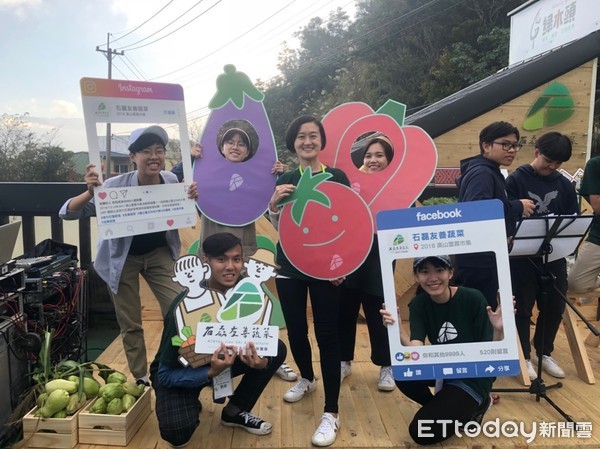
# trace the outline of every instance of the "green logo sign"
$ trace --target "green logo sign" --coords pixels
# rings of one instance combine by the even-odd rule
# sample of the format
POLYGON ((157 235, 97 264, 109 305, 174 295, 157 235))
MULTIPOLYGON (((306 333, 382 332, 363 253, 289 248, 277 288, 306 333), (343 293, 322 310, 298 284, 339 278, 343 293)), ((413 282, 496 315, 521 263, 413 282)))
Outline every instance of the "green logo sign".
POLYGON ((404 242, 404 239, 402 235, 398 234, 395 238, 392 245, 394 246, 399 245, 404 242))
POLYGON ((563 122, 573 115, 574 111, 574 103, 567 87, 560 83, 555 82, 548 86, 545 90, 532 106, 525 119, 523 125, 523 129, 530 131, 534 131, 546 127, 551 127, 563 122))

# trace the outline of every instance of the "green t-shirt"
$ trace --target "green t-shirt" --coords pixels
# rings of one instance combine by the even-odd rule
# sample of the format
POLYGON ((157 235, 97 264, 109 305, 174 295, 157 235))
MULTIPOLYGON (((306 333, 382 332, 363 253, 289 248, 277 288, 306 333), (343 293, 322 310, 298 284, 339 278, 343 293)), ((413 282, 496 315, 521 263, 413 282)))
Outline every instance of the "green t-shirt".
MULTIPOLYGON (((314 279, 302 273, 294 267, 285 255, 281 247, 280 243, 277 243, 277 264, 281 267, 278 271, 278 275, 297 279, 308 280, 314 279)), ((277 185, 288 184, 297 185, 300 179, 301 175, 299 168, 280 175, 277 181, 277 185)), ((333 176, 326 181, 331 182, 335 182, 343 184, 350 187, 350 183, 348 178, 342 170, 325 166, 325 172, 333 174, 333 176)))
POLYGON ((163 321, 163 331, 160 344, 158 350, 154 359, 150 366, 150 371, 151 377, 155 376, 158 370, 159 364, 164 364, 171 367, 183 367, 178 360, 178 347, 173 345, 171 340, 174 336, 179 335, 177 324, 175 316, 175 312, 180 302, 185 298, 188 291, 184 290, 174 299, 163 321))
MULTIPOLYGON (((487 301, 480 291, 465 287, 459 287, 455 294, 446 304, 436 304, 427 293, 422 293, 413 298, 409 306, 410 316, 410 336, 411 340, 425 341, 426 336, 432 345, 464 343, 491 341, 493 337, 493 330, 486 311, 487 301)), ((490 393, 494 379, 489 377, 459 379, 484 398, 490 393)))
MULTIPOLYGON (((596 156, 588 161, 585 168, 579 191, 579 194, 583 196, 596 195, 600 195, 600 156, 596 156)), ((593 219, 589 234, 586 240, 600 246, 600 215, 595 215, 593 219)))

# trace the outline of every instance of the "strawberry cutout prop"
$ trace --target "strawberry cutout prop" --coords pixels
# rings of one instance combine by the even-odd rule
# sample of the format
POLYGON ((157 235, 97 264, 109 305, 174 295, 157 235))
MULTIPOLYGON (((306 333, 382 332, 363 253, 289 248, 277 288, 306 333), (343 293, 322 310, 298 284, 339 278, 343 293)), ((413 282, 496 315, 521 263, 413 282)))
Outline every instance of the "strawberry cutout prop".
POLYGON ((369 210, 363 199, 349 187, 339 183, 327 181, 332 175, 325 172, 312 175, 310 167, 307 167, 292 195, 279 204, 283 206, 279 223, 280 244, 287 258, 299 271, 314 278, 326 280, 336 279, 347 275, 356 270, 364 262, 371 248, 373 237, 373 221, 369 210))
POLYGON ((374 217, 381 210, 395 209, 410 207, 419 196, 433 177, 437 163, 437 151, 433 140, 422 128, 413 126, 403 126, 405 105, 389 99, 377 112, 364 103, 355 102, 342 104, 329 112, 322 120, 328 140, 328 148, 323 151, 320 158, 327 165, 342 169, 350 180, 352 188, 364 199, 374 217), (365 173, 358 170, 352 159, 350 150, 353 143, 362 135, 374 131, 382 133, 390 139, 394 147, 394 155, 387 168, 377 173, 365 173))
POLYGON ((237 71, 234 65, 226 65, 223 73, 217 79, 217 91, 209 103, 211 112, 200 141, 205 155, 194 164, 194 179, 197 183, 198 189, 197 206, 201 212, 214 222, 231 226, 243 226, 253 222, 266 212, 271 195, 275 187, 276 177, 270 170, 277 159, 275 144, 267 114, 262 101, 265 97, 252 83, 246 74, 237 71), (218 134, 221 126, 232 120, 244 120, 251 124, 258 136, 258 143, 252 142, 256 150, 251 158, 243 162, 232 162, 225 159, 217 147, 218 134))

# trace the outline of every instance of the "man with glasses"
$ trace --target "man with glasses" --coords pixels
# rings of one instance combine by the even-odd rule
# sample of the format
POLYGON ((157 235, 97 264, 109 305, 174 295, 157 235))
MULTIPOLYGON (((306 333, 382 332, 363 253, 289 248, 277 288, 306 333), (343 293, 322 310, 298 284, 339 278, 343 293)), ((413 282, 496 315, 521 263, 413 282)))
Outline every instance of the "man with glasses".
MULTIPOLYGON (((555 337, 561 322, 565 306, 564 296, 567 291, 567 270, 565 257, 543 265, 543 257, 513 258, 510 263, 512 289, 516 303, 516 324, 530 380, 534 380, 538 377, 534 366, 542 356, 542 367, 548 374, 562 379, 566 374, 551 356, 554 346, 555 337), (555 288, 550 288, 544 301, 539 301, 541 294, 541 275, 544 271, 552 274, 555 288), (539 311, 533 341, 535 352, 531 355, 530 332, 530 323, 533 307, 536 302, 539 311)), ((561 164, 569 160, 572 153, 572 144, 568 137, 558 132, 550 132, 539 137, 535 143, 533 161, 517 168, 507 179, 508 198, 515 198, 529 197, 536 203, 532 216, 561 215, 575 215, 579 210, 575 188, 571 182, 557 171, 561 164)))
MULTIPOLYGON (((521 146, 519 142, 520 136, 519 130, 510 123, 499 121, 486 126, 480 133, 479 138, 480 154, 461 161, 461 174, 456 181, 459 191, 459 202, 495 199, 502 201, 504 208, 506 234, 509 239, 514 235, 517 217, 523 216, 528 217, 533 211, 535 206, 531 199, 523 199, 509 200, 506 191, 506 180, 500 169, 501 166, 510 166, 521 146)), ((456 256, 457 278, 462 285, 480 290, 494 311, 497 306, 498 281, 495 254, 491 252, 460 254, 456 256)))
MULTIPOLYGON (((141 309, 139 278, 140 274, 148 283, 160 306, 164 318, 174 297, 181 291, 181 287, 172 280, 173 261, 179 257, 181 246, 178 230, 169 230, 109 239, 99 239, 97 256, 94 262, 94 267, 99 276, 107 283, 112 298, 129 368, 138 383, 148 383, 148 370, 141 309)), ((164 171, 166 148, 168 137, 167 133, 161 126, 151 126, 134 130, 131 134, 129 147, 130 159, 136 166, 136 170, 107 179, 101 184, 94 164, 89 164, 84 179, 88 188, 83 193, 67 200, 58 213, 61 218, 71 220, 95 216, 94 188, 102 185, 106 187, 125 187, 171 183, 178 183, 177 176, 170 172, 164 171)), ((194 181, 190 186, 188 193, 190 198, 197 198, 197 187, 194 181)))

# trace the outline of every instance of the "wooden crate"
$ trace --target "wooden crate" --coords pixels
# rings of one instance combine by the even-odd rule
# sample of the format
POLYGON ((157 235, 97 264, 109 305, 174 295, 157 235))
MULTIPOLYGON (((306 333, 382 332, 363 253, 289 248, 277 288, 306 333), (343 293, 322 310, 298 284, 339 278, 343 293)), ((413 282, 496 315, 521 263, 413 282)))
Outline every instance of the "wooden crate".
POLYGON ((36 407, 23 417, 23 430, 25 447, 42 448, 61 448, 72 449, 78 442, 78 412, 66 418, 42 418, 34 416, 38 408, 36 407))
POLYGON ((79 413, 79 443, 85 444, 126 446, 130 441, 148 417, 151 411, 151 388, 147 388, 129 411, 120 415, 96 414, 88 412, 92 405, 93 401, 79 413))

